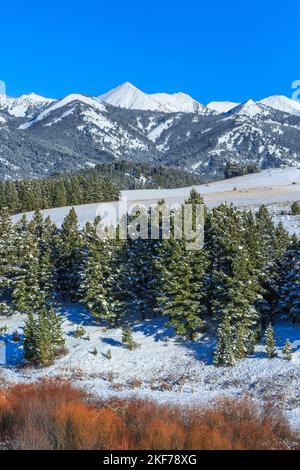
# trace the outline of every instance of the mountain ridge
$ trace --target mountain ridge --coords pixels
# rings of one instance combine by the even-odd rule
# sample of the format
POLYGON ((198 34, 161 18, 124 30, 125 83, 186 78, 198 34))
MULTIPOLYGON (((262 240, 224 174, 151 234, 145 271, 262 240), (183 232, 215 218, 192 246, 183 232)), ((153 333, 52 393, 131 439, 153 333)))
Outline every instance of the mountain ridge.
MULTIPOLYGON (((289 99, 267 99, 272 106, 251 99, 231 107, 225 113, 215 110, 203 111, 191 97, 182 93, 172 95, 164 94, 145 95, 161 102, 155 101, 155 110, 143 110, 116 106, 96 97, 82 94, 71 94, 59 100, 51 100, 35 95, 27 95, 17 102, 10 98, 0 96, 0 177, 4 179, 42 176, 124 159, 130 161, 179 168, 196 173, 206 180, 223 178, 227 163, 244 167, 254 164, 261 169, 289 165, 298 165, 300 161, 300 116, 273 107, 278 104, 286 110, 291 104, 289 99), (181 101, 181 112, 166 112, 166 105, 171 106, 181 101), (12 103, 23 104, 22 112, 14 111, 12 103)), ((127 83, 125 89, 131 91, 120 104, 130 106, 131 100, 144 100, 144 93, 127 83)))

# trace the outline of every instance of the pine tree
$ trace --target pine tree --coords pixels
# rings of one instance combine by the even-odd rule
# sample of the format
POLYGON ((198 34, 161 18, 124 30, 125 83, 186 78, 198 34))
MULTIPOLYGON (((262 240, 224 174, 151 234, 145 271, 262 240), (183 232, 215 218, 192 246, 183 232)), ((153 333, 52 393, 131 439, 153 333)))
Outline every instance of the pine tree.
POLYGON ((47 310, 43 307, 35 316, 31 311, 27 317, 24 328, 24 351, 25 359, 32 364, 44 367, 51 365, 54 361, 56 356, 63 350, 65 342, 63 336, 60 317, 51 309, 47 310))
POLYGON ((55 346, 55 350, 58 351, 64 348, 65 342, 63 335, 62 325, 62 321, 61 318, 55 311, 52 307, 50 307, 47 312, 47 320, 51 329, 51 338, 52 342, 55 346))
POLYGON ((55 356, 56 346, 53 340, 53 336, 51 328, 52 324, 46 311, 45 310, 41 310, 38 315, 35 338, 36 350, 36 356, 37 364, 43 367, 46 367, 50 365, 54 362, 55 356))
POLYGON ((218 366, 221 365, 228 366, 232 366, 236 363, 235 354, 233 340, 233 329, 231 323, 230 317, 227 315, 225 315, 218 329, 217 336, 217 347, 214 356, 214 364, 218 366))
POLYGON ((136 217, 128 217, 128 235, 127 246, 128 268, 128 288, 127 303, 129 302, 132 309, 138 312, 144 321, 147 314, 152 315, 157 306, 156 297, 157 299, 158 274, 155 263, 155 260, 158 254, 158 247, 160 243, 159 239, 151 239, 151 223, 156 224, 158 221, 158 214, 155 213, 158 208, 152 208, 145 216, 148 227, 147 239, 134 239, 131 235, 130 230, 131 224, 136 217))
POLYGON ((160 280, 159 293, 157 299, 158 308, 160 313, 169 317, 169 325, 173 327, 179 335, 186 336, 193 340, 195 339, 197 333, 204 325, 204 316, 206 312, 206 305, 205 272, 207 264, 207 256, 205 250, 186 250, 185 242, 181 240, 172 240, 166 240, 162 243, 157 261, 157 268, 160 274, 160 280))
POLYGON ((267 354, 270 359, 276 357, 277 353, 276 352, 275 345, 274 332, 271 324, 270 322, 265 332, 266 346, 266 350, 267 354))
POLYGON ((12 280, 14 275, 17 263, 16 258, 15 236, 13 227, 9 213, 7 208, 2 208, 0 211, 0 310, 2 314, 7 314, 10 310, 9 300, 11 295, 12 280))
POLYGON ((209 271, 209 277, 208 296, 210 312, 215 318, 223 318, 224 310, 228 304, 229 298, 228 291, 229 285, 229 281, 233 274, 232 272, 233 262, 240 250, 240 246, 242 246, 244 233, 242 229, 241 218, 240 212, 232 207, 222 203, 221 205, 213 209, 208 215, 206 224, 207 228, 205 236, 205 244, 209 257, 210 264, 209 271))
POLYGON ((126 328, 122 328, 122 343, 126 345, 127 346, 129 350, 131 350, 135 349, 136 345, 136 343, 134 342, 131 329, 128 327, 126 328))
POLYGON ((246 250, 241 248, 232 263, 232 270, 231 277, 228 278, 228 303, 223 310, 224 314, 230 317, 235 328, 235 333, 233 338, 235 355, 237 359, 241 359, 254 350, 254 330, 256 326, 258 317, 258 313, 255 308, 255 303, 259 296, 260 287, 257 279, 249 256, 246 250))
POLYGON ((278 267, 277 296, 276 310, 280 314, 284 313, 288 315, 294 323, 300 320, 300 245, 298 240, 294 240, 280 262, 278 267))
POLYGON ((81 287, 80 291, 83 302, 95 317, 101 320, 106 320, 116 326, 120 318, 125 312, 125 306, 128 295, 128 284, 126 268, 127 266, 127 257, 126 242, 117 240, 106 240, 100 239, 97 235, 97 225, 100 220, 95 220, 94 224, 87 224, 84 233, 85 245, 84 260, 81 275, 81 287))
POLYGON ((39 278, 39 250, 37 242, 34 237, 33 233, 27 228, 19 239, 17 249, 17 268, 13 279, 12 288, 13 286, 12 298, 14 306, 18 311, 23 312, 37 311, 44 304, 45 300, 40 289, 39 278))
POLYGON ((290 361, 292 358, 292 349, 293 351, 292 345, 289 339, 287 339, 284 346, 283 350, 284 358, 290 361))
POLYGON ((23 343, 24 351, 24 355, 26 360, 31 363, 35 362, 36 358, 36 350, 37 346, 36 343, 36 339, 37 325, 32 312, 31 312, 29 313, 28 314, 26 322, 25 320, 24 333, 24 345, 23 343))
POLYGON ((83 257, 82 248, 82 234, 79 228, 77 216, 73 207, 64 220, 60 232, 59 242, 57 250, 58 252, 57 268, 58 280, 58 286, 64 300, 69 296, 72 302, 77 299, 79 295, 80 279, 80 274, 82 266, 83 257))

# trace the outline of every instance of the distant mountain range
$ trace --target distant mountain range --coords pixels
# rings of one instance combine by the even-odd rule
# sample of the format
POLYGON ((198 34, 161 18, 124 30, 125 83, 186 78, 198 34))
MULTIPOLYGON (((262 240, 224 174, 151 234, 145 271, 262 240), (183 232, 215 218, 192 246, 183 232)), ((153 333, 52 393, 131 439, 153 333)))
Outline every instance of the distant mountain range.
POLYGON ((300 166, 300 103, 283 96, 272 96, 257 102, 250 100, 240 103, 214 101, 205 106, 184 93, 169 94, 165 93, 147 94, 128 83, 126 83, 98 97, 93 97, 81 94, 71 94, 57 101, 32 94, 14 98, 0 96, 0 175, 1 179, 43 176, 59 172, 92 166, 98 163, 125 159, 137 162, 180 168, 199 174, 206 180, 218 179, 224 177, 224 166, 229 162, 244 166, 255 162, 260 169, 288 165, 300 166))

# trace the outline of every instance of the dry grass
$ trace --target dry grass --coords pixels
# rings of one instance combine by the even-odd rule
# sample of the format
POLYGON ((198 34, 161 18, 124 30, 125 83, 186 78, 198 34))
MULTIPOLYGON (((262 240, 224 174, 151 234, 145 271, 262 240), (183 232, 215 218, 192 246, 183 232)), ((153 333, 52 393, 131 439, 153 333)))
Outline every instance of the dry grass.
POLYGON ((149 449, 157 450, 172 449, 178 450, 193 449, 288 449, 300 447, 299 438, 293 434, 281 412, 275 407, 269 404, 261 408, 248 398, 238 400, 230 399, 222 399, 215 402, 208 407, 186 408, 179 408, 164 406, 141 400, 118 400, 100 401, 73 387, 67 382, 55 380, 39 382, 35 384, 19 385, 0 391, 0 441, 9 448, 20 449, 149 449))

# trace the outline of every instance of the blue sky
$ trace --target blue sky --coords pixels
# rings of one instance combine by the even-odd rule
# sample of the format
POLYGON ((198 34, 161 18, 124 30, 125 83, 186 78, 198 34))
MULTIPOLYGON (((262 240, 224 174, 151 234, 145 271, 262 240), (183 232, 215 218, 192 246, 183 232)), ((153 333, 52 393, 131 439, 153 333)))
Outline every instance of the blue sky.
POLYGON ((203 103, 221 99, 240 101, 250 98, 258 99, 273 94, 284 94, 291 97, 291 82, 300 78, 300 0, 254 0, 247 2, 240 0, 226 1, 172 0, 128 0, 40 1, 12 1, 1 2, 0 55, 0 79, 6 81, 8 94, 13 96, 34 91, 40 94, 58 98, 72 92, 79 92, 98 95, 125 81, 129 81, 146 92, 164 91, 168 92, 185 91, 203 103))

